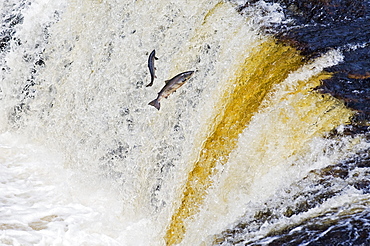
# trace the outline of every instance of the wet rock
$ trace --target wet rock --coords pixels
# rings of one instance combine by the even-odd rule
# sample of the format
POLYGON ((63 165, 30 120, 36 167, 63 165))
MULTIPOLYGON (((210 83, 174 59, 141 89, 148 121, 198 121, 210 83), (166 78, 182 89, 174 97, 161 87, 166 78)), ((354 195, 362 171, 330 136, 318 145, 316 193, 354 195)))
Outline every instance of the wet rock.
MULTIPOLYGON (((352 124, 357 125, 367 125, 370 120, 370 10, 370 2, 361 0, 266 0, 264 1, 271 4, 276 3, 280 4, 286 18, 293 20, 279 25, 274 25, 266 28, 271 30, 269 32, 274 34, 277 39, 286 44, 294 47, 301 51, 301 54, 305 56, 307 60, 313 59, 332 49, 338 49, 344 54, 344 62, 325 70, 334 74, 332 78, 323 81, 321 86, 316 88, 319 92, 328 93, 337 98, 344 101, 347 107, 357 111, 352 124)), ((258 4, 259 0, 249 0, 244 5, 239 7, 239 11, 258 4)))

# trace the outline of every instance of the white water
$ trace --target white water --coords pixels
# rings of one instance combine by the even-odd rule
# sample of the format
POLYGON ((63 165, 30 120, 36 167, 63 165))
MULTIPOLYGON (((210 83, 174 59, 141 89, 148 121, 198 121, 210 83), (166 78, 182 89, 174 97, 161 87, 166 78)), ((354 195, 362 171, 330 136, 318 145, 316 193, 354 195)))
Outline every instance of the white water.
MULTIPOLYGON (((228 80, 242 59, 248 56, 249 51, 266 38, 257 34, 258 26, 263 18, 247 19, 235 12, 234 7, 227 3, 205 18, 206 13, 217 4, 213 1, 99 1, 50 1, 36 0, 23 9, 24 22, 16 27, 15 37, 21 40, 22 46, 13 41, 4 59, 6 69, 2 76, 0 117, 1 203, 1 233, 0 242, 6 245, 164 245, 163 237, 191 166, 198 153, 194 146, 199 146, 205 137, 208 123, 216 113, 214 107, 228 80), (162 102, 162 109, 158 111, 147 104, 163 86, 163 81, 181 72, 193 69, 197 71, 193 78, 173 95, 162 102), (148 54, 154 48, 159 59, 156 63, 157 77, 153 87, 146 88, 149 78, 146 62, 148 54), (41 56, 46 66, 36 68, 35 81, 29 92, 34 98, 21 93, 35 63, 41 56), (16 115, 12 114, 12 108, 22 102, 29 107, 16 115)), ((255 116, 249 126, 240 137, 238 148, 232 154, 229 162, 215 179, 216 185, 205 202, 205 207, 191 224, 182 245, 200 245, 201 241, 211 242, 213 234, 219 233, 243 214, 249 204, 262 202, 276 191, 304 176, 311 169, 329 165, 362 147, 361 140, 343 139, 334 150, 326 151, 332 143, 317 137, 304 142, 304 153, 296 155, 287 151, 284 138, 291 128, 281 133, 282 125, 269 132, 279 117, 279 109, 288 106, 279 101, 279 93, 291 93, 299 79, 308 78, 320 72, 323 68, 340 62, 341 56, 339 52, 331 52, 292 75, 268 99, 273 105, 255 116), (262 154, 254 143, 262 138, 275 142, 262 154), (250 165, 244 165, 242 160, 257 154, 266 156, 252 161, 250 165)), ((280 11, 275 17, 266 21, 281 21, 280 11)))
MULTIPOLYGON (((120 219, 120 211, 122 211, 122 205, 112 189, 105 183, 93 180, 76 172, 64 169, 62 165, 63 160, 58 153, 50 153, 50 150, 28 143, 26 139, 19 138, 15 135, 2 134, 0 151, 1 157, 1 184, 0 188, 1 196, 1 214, 0 223, 2 228, 0 239, 1 245, 122 245, 120 238, 129 231, 128 225, 122 231, 115 227, 123 222, 120 219)), ((125 242, 130 242, 128 236, 125 242)))

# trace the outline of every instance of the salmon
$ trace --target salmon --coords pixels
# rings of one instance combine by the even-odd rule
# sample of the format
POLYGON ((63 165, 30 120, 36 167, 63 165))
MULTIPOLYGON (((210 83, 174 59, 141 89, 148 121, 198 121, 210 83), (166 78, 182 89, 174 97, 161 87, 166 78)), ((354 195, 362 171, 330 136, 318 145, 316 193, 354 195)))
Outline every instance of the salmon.
POLYGON ((148 66, 151 77, 151 82, 147 85, 145 86, 148 87, 153 85, 154 78, 156 78, 155 73, 154 60, 158 60, 158 59, 155 55, 155 50, 153 50, 150 54, 148 60, 148 66))
POLYGON ((194 71, 186 71, 188 72, 184 72, 177 75, 171 79, 165 81, 165 85, 158 94, 157 98, 150 102, 149 101, 149 105, 153 106, 159 110, 160 108, 160 101, 162 98, 166 98, 180 87, 193 75, 194 71))

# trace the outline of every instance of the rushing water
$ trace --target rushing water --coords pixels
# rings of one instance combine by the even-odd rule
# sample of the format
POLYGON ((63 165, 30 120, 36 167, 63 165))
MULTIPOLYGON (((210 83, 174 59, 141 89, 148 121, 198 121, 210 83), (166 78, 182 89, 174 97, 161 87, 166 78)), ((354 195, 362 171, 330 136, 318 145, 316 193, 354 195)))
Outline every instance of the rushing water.
MULTIPOLYGON (((261 1, 247 6, 244 1, 147 1, 83 0, 79 1, 5 0, 1 7, 2 28, 1 32, 0 137, 0 244, 8 245, 309 245, 364 244, 369 241, 369 142, 366 113, 361 116, 361 124, 354 122, 359 108, 351 107, 332 91, 330 86, 317 90, 326 81, 332 81, 337 67, 346 62, 349 52, 365 49, 370 41, 363 38, 332 44, 309 52, 287 44, 287 32, 281 42, 272 35, 278 26, 288 30, 298 24, 284 12, 284 5, 261 1), (147 104, 157 96, 167 79, 187 70, 195 70, 194 75, 170 97, 162 100, 160 111, 147 104), (146 87, 150 80, 147 64, 148 54, 156 49, 156 78, 152 87, 146 87)), ((356 76, 366 81, 367 73, 363 72, 356 76)))

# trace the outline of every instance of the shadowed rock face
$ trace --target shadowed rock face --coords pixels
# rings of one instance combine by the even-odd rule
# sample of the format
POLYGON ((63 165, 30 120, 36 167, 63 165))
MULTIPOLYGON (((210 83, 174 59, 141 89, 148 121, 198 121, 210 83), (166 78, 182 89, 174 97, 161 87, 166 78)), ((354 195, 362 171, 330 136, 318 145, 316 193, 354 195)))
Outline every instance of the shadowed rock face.
MULTIPOLYGON (((370 5, 370 1, 357 0, 267 0, 264 2, 279 3, 282 7, 286 17, 293 19, 293 22, 279 26, 274 26, 274 30, 269 30, 281 41, 298 49, 309 59, 319 56, 323 53, 331 49, 340 49, 344 55, 344 62, 325 70, 335 73, 333 77, 323 81, 322 85, 316 89, 323 93, 329 93, 335 97, 344 101, 348 107, 353 109, 358 112, 353 122, 355 124, 369 124, 365 122, 370 121, 370 5)), ((247 2, 240 10, 254 4, 259 1, 252 0, 247 2)))
MULTIPOLYGON (((359 18, 366 17, 368 9, 368 2, 361 0, 265 0, 265 2, 275 3, 279 3, 283 8, 286 16, 295 20, 295 24, 323 24, 338 21, 348 21, 355 20, 359 18)), ((249 0, 244 6, 240 7, 240 11, 241 10, 258 2, 260 0, 249 0)))
MULTIPOLYGON (((296 245, 300 244, 311 245, 368 245, 370 241, 370 231, 369 227, 370 213, 368 206, 368 199, 360 200, 349 208, 333 207, 324 211, 318 217, 310 217, 302 221, 289 223, 284 227, 271 231, 262 238, 253 238, 253 234, 268 224, 272 224, 281 219, 287 219, 301 215, 339 195, 345 187, 365 195, 370 193, 369 171, 370 167, 369 148, 366 148, 345 159, 340 161, 336 164, 319 169, 312 170, 307 176, 267 201, 255 212, 246 211, 245 215, 230 228, 215 236, 214 245, 296 245)), ((280 41, 296 48, 309 60, 319 56, 331 49, 338 49, 343 53, 344 61, 325 70, 334 74, 330 79, 323 80, 321 85, 315 89, 322 93, 329 93, 333 96, 345 102, 348 107, 358 111, 351 123, 339 131, 334 129, 327 137, 333 139, 349 136, 362 135, 368 144, 370 140, 369 126, 370 116, 370 1, 360 0, 265 0, 265 2, 278 3, 282 6, 285 16, 292 18, 293 22, 279 26, 266 27, 267 31, 274 34, 280 41)), ((253 0, 247 2, 240 10, 259 2, 253 0)))
MULTIPOLYGON (((338 98, 344 101, 347 106, 358 111, 355 121, 358 124, 365 124, 370 118, 370 48, 368 44, 366 47, 347 51, 344 52, 345 57, 344 62, 333 67, 326 69, 330 72, 334 72, 334 76, 330 79, 324 80, 321 86, 317 89, 324 93, 329 93, 338 98)), ((370 37, 370 34, 365 34, 369 37, 370 37)))

